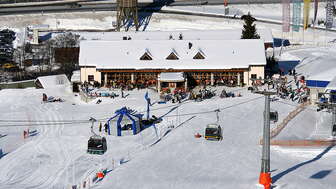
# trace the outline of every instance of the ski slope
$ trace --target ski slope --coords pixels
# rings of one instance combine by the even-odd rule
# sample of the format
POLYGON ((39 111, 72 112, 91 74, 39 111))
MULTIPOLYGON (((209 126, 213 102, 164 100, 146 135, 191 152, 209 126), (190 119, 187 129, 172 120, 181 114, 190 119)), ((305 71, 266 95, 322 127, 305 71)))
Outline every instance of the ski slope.
MULTIPOLYGON (((27 89, 9 89, 0 91, 1 111, 0 120, 21 120, 26 122, 14 123, 7 123, 1 122, 0 132, 8 135, 0 139, 0 146, 6 155, 0 159, 0 188, 20 189, 25 188, 71 188, 72 185, 81 184, 86 180, 91 179, 98 170, 106 168, 109 172, 103 180, 95 184, 90 183, 91 188, 243 188, 261 188, 257 185, 260 167, 261 148, 258 144, 262 132, 264 99, 258 95, 252 94, 245 89, 241 89, 242 97, 222 99, 218 97, 200 102, 186 101, 176 108, 176 104, 154 104, 152 114, 159 116, 171 112, 164 117, 164 121, 157 126, 157 136, 154 128, 149 128, 134 136, 107 136, 108 150, 103 156, 86 154, 87 142, 90 135, 90 123, 86 121, 91 117, 105 121, 111 116, 116 109, 127 106, 140 111, 145 111, 145 104, 144 95, 146 90, 130 91, 127 98, 106 99, 102 97, 102 104, 95 104, 95 100, 87 104, 82 102, 66 88, 42 89, 27 89), (220 113, 220 124, 223 128, 224 138, 221 142, 206 141, 202 138, 194 138, 194 134, 198 132, 203 135, 206 124, 215 122, 216 117, 215 113, 197 113, 212 111, 218 108, 222 109, 220 113), (43 93, 64 98, 66 102, 41 103, 43 93), (37 129, 39 134, 24 140, 22 138, 23 129, 37 129)), ((307 149, 292 149, 272 147, 271 154, 271 168, 277 188, 333 188, 335 175, 335 149, 327 149, 327 154, 325 148, 307 149), (322 171, 329 173, 321 178, 316 179, 314 175, 322 171)), ((286 116, 295 107, 274 101, 270 106, 279 112, 280 120, 286 116)), ((153 103, 159 99, 157 94, 149 90, 153 103)), ((98 133, 98 122, 94 131, 98 133)))

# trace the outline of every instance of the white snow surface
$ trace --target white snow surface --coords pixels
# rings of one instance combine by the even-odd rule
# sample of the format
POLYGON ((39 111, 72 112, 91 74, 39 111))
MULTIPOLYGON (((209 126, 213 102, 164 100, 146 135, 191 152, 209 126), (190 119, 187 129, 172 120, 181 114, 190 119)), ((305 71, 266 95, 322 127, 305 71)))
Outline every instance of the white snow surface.
POLYGON ((306 79, 316 80, 329 81, 333 80, 336 75, 336 57, 333 55, 336 53, 335 44, 333 44, 326 47, 308 47, 300 49, 290 49, 286 50, 284 54, 280 55, 282 60, 298 60, 302 61, 296 66, 296 72, 306 77, 306 79))
POLYGON ((73 75, 72 75, 70 80, 72 81, 70 82, 80 82, 80 70, 75 70, 74 72, 73 70, 73 75))
POLYGON ((82 41, 80 45, 79 66, 95 66, 99 69, 107 69, 111 68, 116 69, 167 69, 171 68, 178 69, 204 69, 247 68, 251 65, 266 65, 264 48, 264 44, 262 40, 216 40, 218 41, 210 40, 129 40, 125 41, 82 41), (144 53, 149 53, 153 60, 140 60, 140 58, 144 53), (176 60, 169 60, 165 59, 173 52, 180 59, 176 60), (205 59, 192 59, 199 52, 205 55, 205 59), (189 43, 191 43, 193 47, 189 48, 189 43))
MULTIPOLYGON (((107 153, 102 156, 86 154, 87 142, 90 135, 90 123, 79 123, 74 120, 88 120, 90 116, 103 120, 113 115, 115 110, 125 105, 140 111, 145 110, 146 103, 144 99, 145 90, 131 91, 127 98, 108 99, 102 98, 102 103, 97 105, 94 100, 87 104, 82 102, 66 88, 28 89, 6 89, 0 91, 0 120, 16 120, 25 122, 1 122, 0 133, 6 136, 0 138, 0 147, 5 155, 0 160, 0 188, 20 189, 25 188, 69 188, 73 185, 82 183, 100 168, 112 169, 103 180, 91 188, 164 188, 183 188, 187 189, 202 188, 233 188, 238 189, 263 188, 257 185, 261 161, 261 148, 258 144, 262 132, 263 98, 221 111, 219 122, 223 128, 224 140, 220 142, 211 142, 194 138, 196 132, 203 134, 205 126, 209 123, 213 123, 216 118, 215 113, 190 115, 178 117, 167 117, 185 113, 201 112, 225 107, 259 97, 244 90, 243 97, 222 99, 218 97, 198 103, 194 102, 185 103, 165 117, 162 124, 157 125, 160 140, 156 137, 154 128, 149 128, 134 136, 119 137, 107 136, 108 148, 107 153), (41 103, 43 93, 64 98, 65 103, 41 103), (23 129, 37 129, 39 134, 24 140, 22 138, 23 129), (179 127, 170 130, 172 125, 176 126, 187 121, 179 127)), ((313 189, 318 188, 331 189, 335 188, 336 167, 335 148, 289 148, 271 147, 271 167, 274 185, 278 188, 295 189, 302 188, 313 189)), ((49 24, 51 28, 80 29, 109 29, 115 17, 109 12, 103 13, 93 12, 89 14, 84 13, 2 16, 0 22, 4 27, 26 27, 28 23, 41 24, 49 24)), ((152 17, 147 29, 152 30, 220 29, 242 28, 242 22, 237 20, 228 20, 220 18, 205 18, 190 16, 165 15, 155 13, 152 17)), ((292 121, 280 135, 283 139, 316 138, 330 134, 330 114, 323 112, 317 113, 311 110, 306 110, 292 121)), ((310 76, 329 69, 335 61, 333 48, 317 48, 288 51, 287 56, 297 57, 305 61, 296 68, 298 72, 310 76)), ((251 10, 253 15, 258 15, 271 19, 281 20, 281 5, 237 5, 243 13, 251 10)), ((318 43, 335 39, 335 34, 308 30, 305 34, 305 42, 318 43)), ((272 101, 271 108, 279 111, 279 121, 294 109, 295 104, 289 105, 272 101)), ((151 113, 159 117, 174 107, 169 103, 165 105, 155 104, 151 109, 158 109, 151 113)), ((282 36, 281 26, 258 23, 257 28, 270 27, 276 37, 282 36)), ((320 4, 319 18, 324 18, 323 3, 320 4)), ((158 100, 158 95, 149 90, 152 101, 158 100)), ((295 41, 303 35, 300 33, 294 33, 295 41)), ((199 6, 200 10, 208 8, 199 6)), ((98 122, 95 127, 97 133, 98 122)))
MULTIPOLYGON (((26 89, 6 89, 0 91, 0 120, 8 122, 1 122, 0 133, 8 135, 0 139, 0 145, 6 155, 0 159, 0 188, 20 189, 25 188, 69 188, 73 185, 81 183, 102 168, 106 168, 110 171, 103 180, 90 188, 161 188, 165 189, 176 188, 192 189, 197 188, 235 188, 239 189, 254 188, 260 188, 257 184, 260 170, 261 158, 261 148, 258 143, 262 134, 263 120, 264 98, 258 95, 249 93, 245 88, 239 90, 244 97, 228 98, 222 99, 217 96, 211 99, 200 102, 189 101, 183 103, 175 110, 176 104, 156 104, 151 107, 151 115, 160 116, 172 111, 163 117, 164 121, 156 126, 158 138, 155 133, 155 129, 151 127, 134 136, 106 136, 108 147, 107 151, 103 156, 86 154, 87 142, 90 135, 90 122, 79 123, 93 117, 103 122, 113 115, 115 110, 123 106, 127 106, 138 111, 143 111, 147 108, 144 96, 146 90, 130 91, 127 98, 101 98, 103 103, 97 104, 93 101, 87 104, 80 101, 78 97, 63 88, 41 89, 28 88, 26 89), (194 134, 198 132, 203 135, 206 125, 215 122, 216 118, 215 112, 209 113, 191 114, 193 113, 210 111, 227 107, 219 113, 220 118, 219 123, 223 129, 224 141, 217 142, 194 138, 194 134), (41 103, 43 93, 59 96, 67 101, 61 103, 41 103), (23 129, 37 129, 38 135, 22 140, 23 129), (24 122, 9 122, 9 120, 22 121, 24 122)), ((336 149, 323 148, 305 149, 271 147, 271 167, 275 188, 321 188, 330 189, 334 188, 336 149)), ((270 108, 278 110, 280 121, 295 107, 274 101, 270 108)), ((159 99, 159 95, 149 89, 149 96, 153 102, 159 99)), ((301 124, 305 124, 311 120, 302 119, 301 124)), ((98 134, 98 122, 93 127, 98 134)), ((227 88, 225 90, 237 92, 237 89, 227 88)))
MULTIPOLYGON (((326 90, 336 90, 336 76, 333 78, 333 81, 332 79, 326 88, 326 90)), ((335 74, 336 72, 336 71, 334 72, 335 74)))
MULTIPOLYGON (((173 40, 178 40, 181 33, 183 40, 237 40, 241 39, 241 29, 223 29, 221 30, 191 30, 169 31, 132 31, 124 32, 126 31, 116 32, 77 32, 81 37, 81 39, 86 40, 97 40, 114 41, 118 41, 123 40, 123 37, 129 38, 132 40, 169 40, 170 35, 173 40)), ((273 43, 273 38, 271 30, 267 28, 263 28, 258 30, 260 37, 264 42, 269 43, 273 43)))

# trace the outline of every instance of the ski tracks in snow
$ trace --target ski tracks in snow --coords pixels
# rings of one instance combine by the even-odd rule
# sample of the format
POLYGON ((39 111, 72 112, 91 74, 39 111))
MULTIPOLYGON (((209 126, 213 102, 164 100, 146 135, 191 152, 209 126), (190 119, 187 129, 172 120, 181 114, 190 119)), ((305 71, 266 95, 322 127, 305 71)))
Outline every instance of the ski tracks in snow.
MULTIPOLYGON (((0 163, 1 170, 0 175, 0 184, 6 188, 52 188, 60 180, 59 178, 66 173, 67 168, 72 161, 72 157, 68 150, 67 144, 62 138, 64 124, 56 123, 51 125, 39 126, 39 135, 26 143, 15 151, 9 154, 5 162, 4 159, 0 163)), ((57 110, 58 104, 42 104, 38 106, 30 106, 28 111, 34 113, 33 120, 40 120, 42 121, 32 123, 42 124, 46 121, 52 121, 56 122, 62 120, 64 120, 57 110)))

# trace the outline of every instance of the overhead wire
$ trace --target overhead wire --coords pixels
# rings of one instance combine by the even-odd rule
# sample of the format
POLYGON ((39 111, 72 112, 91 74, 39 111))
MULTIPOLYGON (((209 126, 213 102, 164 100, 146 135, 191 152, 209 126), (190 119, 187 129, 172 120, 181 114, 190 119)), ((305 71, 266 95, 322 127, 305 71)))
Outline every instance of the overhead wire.
MULTIPOLYGON (((295 107, 299 107, 299 105, 292 104, 281 101, 275 101, 273 102, 284 104, 295 107)), ((306 107, 304 108, 311 111, 315 111, 315 112, 318 110, 306 107)))
POLYGON ((219 108, 212 110, 200 112, 188 113, 184 114, 174 115, 164 116, 166 117, 170 117, 183 116, 194 115, 203 114, 216 112, 218 110, 224 110, 238 106, 244 104, 257 100, 261 98, 263 98, 263 96, 262 96, 260 97, 259 97, 247 100, 248 101, 245 101, 235 104, 225 107, 221 108, 219 108))
MULTIPOLYGON (((38 120, 41 122, 37 122, 37 120, 33 120, 37 123, 33 123, 28 120, 0 120, 1 122, 6 123, 11 123, 9 124, 4 124, 0 123, 0 127, 18 127, 37 126, 54 126, 63 125, 61 124, 67 125, 84 123, 88 123, 91 121, 87 120, 82 120, 70 121, 72 120, 66 121, 56 121, 38 120), (25 123, 23 124, 12 124, 14 123, 25 123), (10 122, 10 121, 14 121, 15 122, 10 122)), ((197 115, 201 114, 212 113, 216 111, 217 109, 213 110, 198 112, 188 113, 184 114, 174 115, 164 116, 167 117, 185 116, 192 115, 197 115)), ((263 97, 258 97, 256 98, 250 99, 246 101, 231 105, 226 107, 220 108, 219 108, 219 110, 223 110, 227 109, 244 104, 261 98, 263 97)), ((180 104, 167 106, 155 109, 155 110, 164 109, 171 107, 178 107, 182 105, 182 103, 180 104)), ((191 102, 192 101, 185 101, 183 104, 191 102)), ((81 125, 76 125, 79 126, 83 126, 81 125)))

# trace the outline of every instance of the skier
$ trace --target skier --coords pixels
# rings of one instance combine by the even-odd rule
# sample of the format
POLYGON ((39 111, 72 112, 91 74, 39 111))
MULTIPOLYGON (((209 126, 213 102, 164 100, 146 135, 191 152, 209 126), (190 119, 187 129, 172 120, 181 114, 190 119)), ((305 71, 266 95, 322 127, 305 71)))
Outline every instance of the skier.
POLYGON ((178 103, 181 103, 181 98, 182 98, 179 92, 176 96, 177 98, 178 103))
POLYGON ((43 95, 43 102, 47 102, 47 96, 44 92, 43 95))
POLYGON ((24 129, 23 134, 24 140, 27 136, 27 130, 26 132, 24 129))
POLYGON ((99 128, 99 132, 103 131, 102 130, 102 123, 100 121, 99 128))
POLYGON ((108 126, 106 122, 104 125, 104 130, 106 134, 108 131, 108 126))
POLYGON ((293 89, 291 92, 290 98, 293 102, 294 101, 295 93, 295 91, 293 89))
POLYGON ((121 93, 123 99, 124 97, 124 90, 125 89, 121 88, 121 93))

